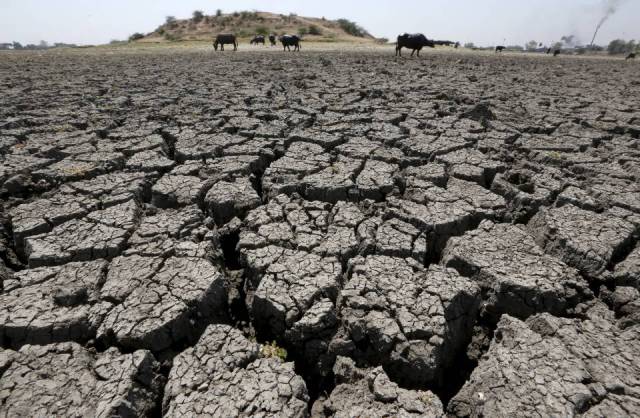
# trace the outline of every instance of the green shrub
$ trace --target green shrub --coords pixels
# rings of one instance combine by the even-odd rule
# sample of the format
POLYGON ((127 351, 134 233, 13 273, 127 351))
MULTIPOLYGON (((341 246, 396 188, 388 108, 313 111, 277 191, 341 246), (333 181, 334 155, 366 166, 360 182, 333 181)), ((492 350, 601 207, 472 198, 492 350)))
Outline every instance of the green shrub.
POLYGON ((364 37, 368 35, 367 31, 365 30, 354 22, 350 21, 347 19, 338 19, 337 22, 341 29, 353 36, 360 37, 364 37))
POLYGON ((307 35, 308 31, 306 27, 301 27, 299 28, 298 29, 298 34, 301 36, 307 35))
POLYGON ((173 16, 166 16, 165 21, 165 25, 170 28, 174 27, 176 24, 176 18, 173 16))
POLYGON ((308 33, 311 35, 322 35, 322 32, 318 26, 314 25, 310 25, 308 29, 308 33))
POLYGON ((164 39, 171 42, 176 41, 178 40, 178 36, 175 34, 169 33, 165 33, 164 35, 164 39))
POLYGON ((263 26, 259 26, 257 27, 256 28, 256 33, 260 35, 268 35, 269 31, 269 30, 267 27, 263 26))
POLYGON ((144 38, 144 35, 140 33, 135 33, 128 37, 129 42, 137 41, 138 40, 144 38))

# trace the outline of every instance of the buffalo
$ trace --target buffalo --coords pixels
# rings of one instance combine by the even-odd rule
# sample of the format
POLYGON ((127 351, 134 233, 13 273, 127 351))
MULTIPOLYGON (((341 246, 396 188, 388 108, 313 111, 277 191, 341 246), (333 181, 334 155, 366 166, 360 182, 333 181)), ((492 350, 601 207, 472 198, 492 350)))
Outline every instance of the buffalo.
POLYGON ((268 36, 271 46, 276 46, 276 35, 274 34, 270 34, 269 37, 268 36))
POLYGON ((253 38, 250 42, 251 45, 256 44, 256 45, 262 43, 260 44, 265 45, 265 39, 264 35, 257 35, 253 37, 253 38))
POLYGON ((636 53, 629 53, 625 59, 625 60, 634 59, 636 58, 636 53))
POLYGON ((234 51, 237 51, 237 40, 235 35, 233 34, 218 34, 216 38, 213 43, 214 48, 217 52, 218 48, 218 46, 220 46, 222 52, 223 50, 224 52, 224 45, 226 44, 230 44, 234 46, 234 51))
POLYGON ((497 53, 501 52, 506 49, 506 47, 501 45, 495 47, 495 52, 497 53))
POLYGON ((555 57, 559 55, 560 55, 561 51, 560 49, 557 49, 553 51, 553 56, 555 57))
POLYGON ((417 50, 417 56, 419 56, 420 50, 424 47, 436 48, 434 41, 428 39, 422 34, 411 34, 405 33, 397 36, 396 51, 396 56, 401 56, 401 49, 405 47, 412 50, 411 57, 417 50))
POLYGON ((283 46, 283 50, 289 50, 290 52, 290 46, 294 46, 294 51, 299 51, 300 47, 299 43, 301 39, 296 35, 282 35, 279 39, 283 46))

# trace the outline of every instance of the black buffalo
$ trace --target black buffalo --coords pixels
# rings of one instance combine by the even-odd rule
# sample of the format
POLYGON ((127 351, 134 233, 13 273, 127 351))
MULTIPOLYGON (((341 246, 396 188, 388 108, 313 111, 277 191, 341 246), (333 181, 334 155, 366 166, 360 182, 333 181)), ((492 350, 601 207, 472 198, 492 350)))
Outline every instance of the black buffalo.
POLYGON ((634 59, 636 58, 636 53, 629 53, 625 59, 625 60, 634 59))
POLYGON ((276 35, 274 34, 270 34, 269 37, 268 36, 271 46, 275 46, 276 44, 276 35))
POLYGON ((412 50, 411 57, 417 50, 417 55, 419 56, 420 51, 423 47, 427 47, 434 48, 435 46, 434 41, 428 39, 422 34, 411 34, 405 33, 397 36, 396 51, 396 56, 401 56, 401 49, 405 47, 412 50))
POLYGON ((290 52, 290 47, 294 45, 294 51, 299 51, 300 49, 300 44, 299 46, 300 38, 296 35, 282 35, 279 39, 283 46, 283 50, 289 50, 290 52))
POLYGON ((495 47, 495 51, 496 53, 501 52, 507 47, 500 45, 495 47))
POLYGON ((265 45, 265 39, 264 35, 256 35, 250 42, 250 44, 257 44, 255 45, 262 43, 260 44, 265 45))
POLYGON ((219 34, 216 38, 213 43, 214 48, 217 52, 218 48, 218 46, 220 46, 222 52, 223 50, 224 52, 224 45, 226 44, 230 44, 234 46, 234 51, 238 50, 237 49, 237 40, 235 35, 233 34, 219 34))
POLYGON ((555 57, 559 55, 560 55, 561 51, 560 49, 556 49, 555 51, 554 49, 553 56, 555 57))

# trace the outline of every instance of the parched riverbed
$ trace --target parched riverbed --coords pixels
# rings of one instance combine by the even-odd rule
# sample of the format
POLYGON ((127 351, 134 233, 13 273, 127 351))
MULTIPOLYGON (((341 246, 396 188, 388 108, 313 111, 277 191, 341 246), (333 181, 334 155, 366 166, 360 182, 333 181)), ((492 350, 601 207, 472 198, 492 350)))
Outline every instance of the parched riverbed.
POLYGON ((211 50, 149 49, 0 54, 0 416, 380 416, 638 416, 640 412, 640 84, 638 63, 614 59, 426 51, 418 58, 394 58, 392 49, 315 51, 304 46, 299 54, 273 49, 215 53, 211 50))

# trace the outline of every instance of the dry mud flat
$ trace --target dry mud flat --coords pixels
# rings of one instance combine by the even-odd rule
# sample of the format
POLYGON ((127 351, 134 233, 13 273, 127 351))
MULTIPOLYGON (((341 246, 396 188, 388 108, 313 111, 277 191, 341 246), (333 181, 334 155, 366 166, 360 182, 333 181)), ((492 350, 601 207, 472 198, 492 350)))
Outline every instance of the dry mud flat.
POLYGON ((394 59, 391 52, 275 52, 225 53, 177 51, 57 54, 4 54, 0 67, 0 416, 197 416, 637 416, 640 412, 640 91, 637 64, 615 60, 427 53, 420 59, 394 59))

